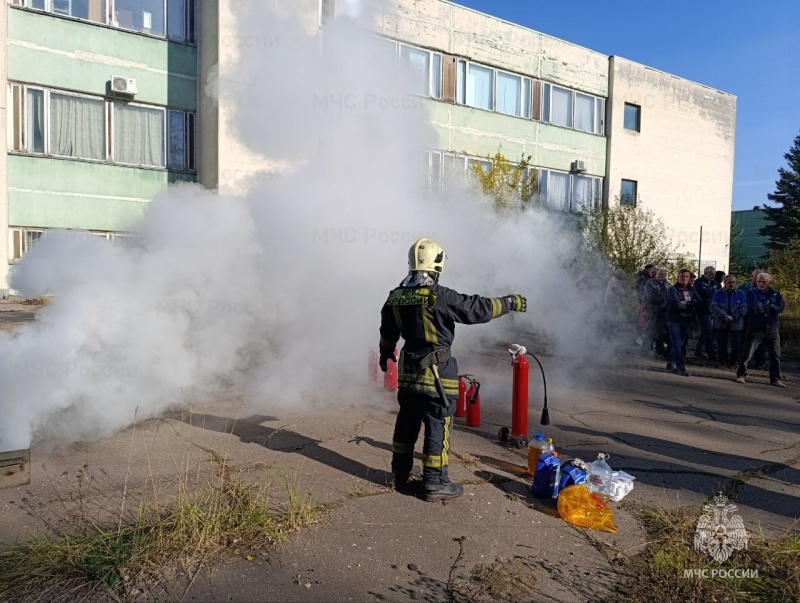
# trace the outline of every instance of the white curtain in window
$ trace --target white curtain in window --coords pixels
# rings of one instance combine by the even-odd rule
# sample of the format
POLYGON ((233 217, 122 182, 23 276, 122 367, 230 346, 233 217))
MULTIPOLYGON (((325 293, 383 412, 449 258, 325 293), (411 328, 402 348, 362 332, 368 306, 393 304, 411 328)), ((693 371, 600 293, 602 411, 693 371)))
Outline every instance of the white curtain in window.
POLYGON ((522 117, 529 118, 531 117, 530 113, 531 109, 531 80, 527 78, 524 78, 523 83, 522 111, 522 117))
POLYGON ((548 175, 547 182, 547 196, 546 203, 549 208, 564 211, 569 211, 569 174, 565 174, 551 171, 548 175))
POLYGON ((50 92, 50 146, 52 154, 87 159, 106 160, 104 101, 50 92))
POLYGON ((169 113, 169 148, 168 152, 169 158, 168 164, 170 168, 177 169, 186 169, 186 147, 185 124, 186 116, 184 112, 171 110, 169 113))
POLYGON ((442 57, 437 53, 433 53, 432 82, 432 96, 437 99, 442 99, 442 57))
POLYGON ((114 103, 114 128, 113 133, 115 162, 137 165, 156 166, 164 167, 165 163, 164 141, 165 123, 165 114, 164 110, 118 103, 114 103))
POLYGON ((462 104, 466 104, 466 87, 465 83, 466 77, 466 61, 458 61, 457 70, 457 81, 456 102, 462 104))
POLYGON ((577 93, 575 100, 575 129, 590 132, 594 132, 594 97, 589 96, 577 93))
POLYGON ((43 90, 29 89, 26 92, 26 104, 25 108, 26 114, 25 136, 26 146, 26 150, 30 152, 44 153, 44 94, 43 90))
POLYGON ((552 86, 551 114, 551 118, 550 122, 554 124, 568 127, 572 127, 572 91, 552 86))
POLYGON ((466 97, 466 104, 473 107, 491 110, 493 109, 493 70, 475 65, 469 64, 468 71, 466 97))
POLYGON ((521 105, 520 101, 521 91, 521 77, 499 72, 497 74, 497 100, 496 111, 503 113, 518 116, 521 114, 521 105))
POLYGON ((186 20, 187 0, 167 0, 167 33, 169 38, 175 40, 182 41, 187 39, 186 30, 186 20))
POLYGON ((417 94, 428 96, 430 92, 429 78, 430 54, 429 52, 416 49, 406 46, 401 46, 401 58, 408 82, 410 92, 417 94))
POLYGON ((587 211, 591 209, 593 200, 592 198, 593 192, 593 178, 575 175, 573 181, 572 211, 587 211))

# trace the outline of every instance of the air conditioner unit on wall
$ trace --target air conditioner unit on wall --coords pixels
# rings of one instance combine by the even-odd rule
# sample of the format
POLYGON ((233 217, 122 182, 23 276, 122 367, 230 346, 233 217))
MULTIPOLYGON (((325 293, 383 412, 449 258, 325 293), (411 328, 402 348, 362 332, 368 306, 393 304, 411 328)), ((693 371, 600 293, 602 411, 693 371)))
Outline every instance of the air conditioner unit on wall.
POLYGON ((585 172, 586 170, 586 165, 585 161, 579 160, 577 160, 572 162, 571 167, 571 171, 576 172, 585 172))
POLYGON ((137 94, 137 89, 136 80, 133 78, 129 78, 118 76, 112 76, 111 81, 111 91, 116 94, 133 95, 137 94))

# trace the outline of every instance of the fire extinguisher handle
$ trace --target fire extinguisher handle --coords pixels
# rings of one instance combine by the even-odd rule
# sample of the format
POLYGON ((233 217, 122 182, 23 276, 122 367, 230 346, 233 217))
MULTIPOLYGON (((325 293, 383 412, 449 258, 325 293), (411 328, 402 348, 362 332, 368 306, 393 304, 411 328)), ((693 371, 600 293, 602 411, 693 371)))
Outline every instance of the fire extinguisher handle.
POLYGON ((477 399, 481 385, 477 380, 473 380, 472 383, 475 387, 475 390, 473 395, 471 399, 470 400, 471 403, 474 403, 477 399))

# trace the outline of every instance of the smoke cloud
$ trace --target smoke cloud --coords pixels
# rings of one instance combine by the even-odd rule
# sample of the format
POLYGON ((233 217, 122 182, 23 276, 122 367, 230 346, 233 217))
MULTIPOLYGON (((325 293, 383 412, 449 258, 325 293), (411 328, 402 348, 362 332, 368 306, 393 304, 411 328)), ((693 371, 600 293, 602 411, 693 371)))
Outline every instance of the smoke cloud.
MULTIPOLYGON (((219 106, 228 108, 228 126, 253 155, 282 162, 284 169, 269 178, 254 178, 243 195, 225 195, 194 185, 175 186, 153 200, 136 233, 136 245, 122 248, 88 235, 51 231, 16 268, 11 286, 27 298, 51 293, 53 302, 38 313, 36 322, 0 337, 0 381, 4 383, 0 450, 26 448, 33 441, 67 442, 103 437, 134 422, 195 399, 235 392, 254 408, 271 411, 309 411, 319 402, 313 392, 322 387, 346 397, 365 382, 367 351, 377 346, 380 309, 389 291, 405 277, 407 248, 420 236, 434 237, 449 253, 442 284, 463 292, 490 295, 521 293, 529 298, 529 311, 479 327, 461 327, 456 336, 461 348, 534 334, 555 353, 579 363, 598 352, 586 331, 602 307, 602 292, 581 291, 574 282, 591 258, 575 263, 577 241, 554 215, 537 209, 514 215, 498 215, 483 198, 465 188, 454 188, 439 196, 426 193, 424 151, 441 147, 420 98, 406 94, 408 83, 397 71, 386 45, 355 19, 342 17, 326 26, 321 41, 290 14, 274 15, 260 2, 240 2, 238 16, 239 40, 256 34, 279 43, 240 49, 234 71, 219 74, 219 106)), ((360 13, 359 3, 353 1, 350 16, 360 13)))

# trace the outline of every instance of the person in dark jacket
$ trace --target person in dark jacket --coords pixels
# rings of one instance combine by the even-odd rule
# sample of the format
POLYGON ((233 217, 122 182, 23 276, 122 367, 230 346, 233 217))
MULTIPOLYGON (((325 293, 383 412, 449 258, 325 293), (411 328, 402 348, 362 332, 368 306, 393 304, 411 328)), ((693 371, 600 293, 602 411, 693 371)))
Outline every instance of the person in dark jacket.
POLYGON ((666 323, 667 295, 670 286, 666 279, 667 273, 665 268, 657 268, 656 277, 647 282, 644 295, 646 304, 647 327, 644 340, 644 349, 649 352, 651 344, 655 341, 655 355, 669 357, 669 347, 665 348, 665 344, 669 345, 669 340, 666 323))
POLYGON ((667 370, 686 376, 690 376, 685 366, 685 359, 683 349, 683 343, 698 308, 703 304, 694 288, 690 286, 691 271, 684 269, 679 272, 676 284, 667 291, 667 324, 671 341, 671 351, 667 364, 667 370))
POLYGON ((467 324, 485 323, 513 311, 526 312, 527 299, 520 295, 491 298, 474 295, 463 295, 437 283, 444 266, 445 252, 434 240, 423 238, 415 242, 409 251, 409 274, 398 287, 391 291, 381 311, 380 342, 380 367, 385 373, 388 361, 398 361, 398 399, 400 408, 395 425, 392 447, 392 468, 396 488, 403 489, 407 483, 413 467, 413 452, 421 427, 424 423, 423 467, 424 499, 430 501, 444 501, 456 498, 463 493, 463 486, 450 482, 448 475, 451 421, 458 395, 458 364, 450 354, 456 323, 467 324), (406 340, 398 360, 393 355, 400 337, 406 340))
POLYGON ((748 309, 747 296, 745 292, 737 289, 737 278, 733 275, 727 275, 724 280, 724 288, 714 293, 710 308, 713 319, 713 328, 718 344, 719 368, 736 368, 739 358, 744 330, 744 319, 748 309), (730 355, 728 351, 728 343, 729 339, 731 344, 730 355))
POLYGON ((778 326, 778 315, 784 311, 784 301, 780 293, 770 287, 772 278, 770 274, 763 272, 756 277, 756 288, 751 288, 748 294, 748 328, 742 354, 740 358, 735 381, 739 383, 746 383, 747 365, 762 341, 769 356, 769 376, 771 385, 782 388, 786 387, 780 379, 780 361, 781 357, 780 340, 778 326))
POLYGON ((694 284, 694 288, 703 303, 697 308, 697 315, 700 326, 700 333, 695 350, 695 356, 703 358, 713 357, 712 352, 712 343, 713 339, 712 324, 712 318, 710 310, 711 303, 714 292, 714 282, 715 268, 712 266, 707 266, 704 270, 703 275, 697 278, 694 284))
MULTIPOLYGON (((754 368, 760 370, 766 368, 766 355, 764 342, 762 340, 762 344, 758 346, 751 360, 749 368, 754 368)), ((764 272, 762 268, 757 268, 752 271, 751 278, 738 285, 738 289, 748 294, 756 288, 756 282, 758 275, 764 272)), ((749 313, 744 317, 744 333, 748 332, 749 313)))

